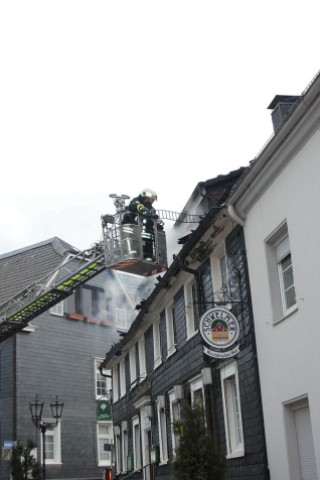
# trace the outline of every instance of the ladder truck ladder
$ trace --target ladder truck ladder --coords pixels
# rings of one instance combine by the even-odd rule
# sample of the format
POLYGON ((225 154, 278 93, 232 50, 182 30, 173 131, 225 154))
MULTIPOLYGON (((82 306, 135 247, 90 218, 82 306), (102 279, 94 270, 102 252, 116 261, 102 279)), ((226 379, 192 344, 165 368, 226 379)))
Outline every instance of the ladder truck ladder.
POLYGON ((96 250, 90 250, 88 256, 88 250, 81 252, 64 262, 54 270, 29 286, 25 288, 0 306, 0 342, 11 336, 26 327, 31 320, 58 303, 71 294, 77 286, 85 283, 105 269, 104 254, 96 245, 96 250))

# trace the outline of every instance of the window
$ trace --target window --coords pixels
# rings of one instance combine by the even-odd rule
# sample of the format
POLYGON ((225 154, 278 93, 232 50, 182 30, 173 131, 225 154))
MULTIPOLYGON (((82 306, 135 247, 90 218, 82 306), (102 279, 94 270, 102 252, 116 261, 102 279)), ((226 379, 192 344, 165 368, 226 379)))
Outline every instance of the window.
POLYGON ((141 449, 140 444, 141 440, 140 436, 140 428, 139 417, 137 416, 135 417, 134 417, 132 422, 133 430, 133 446, 134 466, 134 470, 139 470, 141 467, 141 449))
POLYGON ((121 442, 120 427, 118 426, 114 426, 115 446, 115 451, 116 459, 115 457, 116 465, 116 473, 118 473, 118 475, 121 471, 121 442))
POLYGON ((276 259, 279 271, 280 287, 282 301, 283 311, 284 313, 288 313, 296 304, 295 288, 294 283, 291 255, 289 240, 289 236, 285 236, 275 247, 276 259))
POLYGON ((112 372, 112 390, 113 402, 115 402, 119 400, 119 365, 115 366, 112 372))
POLYGON ((100 373, 99 367, 103 359, 98 359, 97 357, 94 361, 95 375, 95 394, 96 398, 98 398, 102 396, 105 396, 110 392, 111 388, 111 372, 109 371, 105 371, 104 374, 110 376, 106 377, 100 373))
POLYGON ((172 390, 168 392, 169 394, 170 413, 171 425, 172 447, 173 456, 179 444, 179 435, 174 430, 173 426, 176 421, 180 420, 180 401, 183 397, 182 390, 182 385, 176 385, 172 390))
POLYGON ((127 329, 127 311, 124 309, 120 308, 116 308, 116 323, 118 328, 123 329, 127 329))
POLYGON ((126 391, 126 384, 125 365, 125 359, 122 359, 120 363, 120 368, 119 372, 120 376, 120 397, 122 397, 125 395, 126 391))
POLYGON ((167 417, 165 407, 165 395, 159 395, 156 402, 158 421, 159 435, 160 457, 160 464, 167 463, 168 459, 167 433, 167 425, 166 427, 167 417))
POLYGON ((198 377, 190 381, 191 401, 192 405, 196 403, 200 404, 203 408, 205 407, 204 402, 203 382, 201 376, 198 377))
POLYGON ((122 436, 121 440, 122 452, 122 471, 125 472, 127 471, 127 467, 128 447, 128 428, 127 421, 123 421, 121 426, 121 430, 122 436))
POLYGON ((161 349, 160 328, 160 321, 153 323, 153 331, 154 351, 154 369, 158 367, 162 362, 161 349))
POLYGON ((187 339, 193 336, 198 331, 199 321, 199 308, 197 290, 197 285, 195 281, 185 285, 184 290, 185 297, 186 317, 187 339))
POLYGON ((97 424, 97 433, 98 455, 98 466, 111 466, 112 462, 111 461, 111 452, 113 441, 112 428, 112 423, 101 423, 101 422, 97 424))
POLYGON ((146 364, 145 345, 145 341, 144 336, 139 340, 138 344, 139 354, 139 380, 141 381, 146 378, 147 375, 146 370, 146 364))
POLYGON ((133 388, 135 386, 137 378, 136 358, 136 346, 134 346, 129 352, 129 358, 130 372, 130 376, 131 388, 133 388))
POLYGON ((284 221, 266 240, 268 269, 269 273, 270 291, 272 299, 272 305, 274 316, 274 321, 277 322, 296 310, 296 296, 292 261, 290 243, 287 225, 284 221))
MULTIPOLYGON (((47 426, 45 434, 45 452, 46 464, 50 465, 51 464, 61 464, 61 424, 62 423, 58 422, 57 426, 53 427, 47 426)), ((41 452, 41 456, 43 455, 41 452)))
POLYGON ((228 258, 226 254, 225 242, 221 242, 215 249, 215 254, 211 258, 211 270, 213 282, 215 289, 214 294, 214 298, 215 302, 226 302, 230 301, 229 275, 228 266, 228 258))
POLYGON ((64 314, 64 302, 63 300, 58 303, 50 308, 50 314, 59 316, 63 316, 64 314))
POLYGON ((100 310, 100 305, 102 305, 102 299, 104 296, 104 290, 98 287, 90 285, 85 285, 77 287, 75 291, 75 307, 76 313, 81 314, 87 316, 91 316, 99 318, 100 310))
POLYGON ((244 446, 242 422, 238 378, 237 366, 236 362, 232 362, 221 369, 221 380, 222 390, 223 406, 227 453, 227 458, 239 457, 244 455, 244 446))
POLYGON ((173 354, 176 350, 175 326, 174 323, 174 306, 172 305, 168 307, 167 307, 165 311, 166 313, 166 319, 167 341, 167 356, 169 356, 173 354))

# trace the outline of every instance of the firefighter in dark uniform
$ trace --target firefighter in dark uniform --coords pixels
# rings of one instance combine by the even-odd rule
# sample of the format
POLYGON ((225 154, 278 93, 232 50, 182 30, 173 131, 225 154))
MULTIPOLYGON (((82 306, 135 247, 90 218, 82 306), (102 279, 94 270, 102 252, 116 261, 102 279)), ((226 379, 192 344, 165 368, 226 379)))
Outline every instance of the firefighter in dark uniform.
MULTIPOLYGON (((142 225, 141 235, 144 243, 143 248, 143 253, 145 261, 153 261, 154 254, 153 250, 154 246, 154 221, 156 217, 156 211, 153 207, 153 202, 157 200, 157 195, 152 189, 144 189, 139 195, 138 197, 133 198, 127 208, 127 211, 124 216, 122 224, 138 224, 138 216, 140 217, 142 225)), ((161 228, 161 224, 159 221, 159 226, 156 228, 161 228)))

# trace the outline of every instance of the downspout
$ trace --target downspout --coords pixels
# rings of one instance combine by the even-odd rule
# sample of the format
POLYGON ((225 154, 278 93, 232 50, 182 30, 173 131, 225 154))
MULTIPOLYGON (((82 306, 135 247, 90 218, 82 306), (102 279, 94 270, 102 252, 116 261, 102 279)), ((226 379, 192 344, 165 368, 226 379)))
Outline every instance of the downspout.
POLYGON ((201 307, 200 316, 203 312, 202 310, 203 302, 203 296, 201 283, 200 279, 200 275, 198 271, 190 268, 185 265, 185 258, 182 259, 180 256, 178 256, 179 260, 179 264, 182 270, 183 270, 194 275, 195 276, 197 292, 198 297, 199 301, 199 306, 201 307))

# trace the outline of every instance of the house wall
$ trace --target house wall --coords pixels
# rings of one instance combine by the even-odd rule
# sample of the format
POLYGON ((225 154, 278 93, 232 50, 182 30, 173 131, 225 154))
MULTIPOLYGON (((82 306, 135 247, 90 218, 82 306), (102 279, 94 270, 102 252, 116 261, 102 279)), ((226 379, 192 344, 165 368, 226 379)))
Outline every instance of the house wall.
MULTIPOLYGON (((208 357, 203 353, 203 341, 199 332, 187 339, 185 300, 183 285, 196 276, 188 272, 182 272, 170 283, 170 287, 162 302, 162 308, 158 304, 155 310, 150 306, 150 312, 141 324, 142 334, 145 322, 151 323, 160 319, 160 331, 162 354, 162 362, 155 370, 153 364, 153 336, 152 325, 144 332, 148 376, 146 380, 127 392, 125 396, 113 405, 114 422, 119 425, 124 420, 131 424, 133 415, 139 415, 139 408, 134 407, 142 397, 149 397, 152 411, 151 430, 152 440, 156 446, 159 442, 159 436, 156 403, 157 395, 165 395, 166 411, 170 412, 168 393, 175 385, 182 385, 185 399, 190 400, 190 381, 201 375, 201 368, 210 366, 213 378, 212 384, 204 387, 204 393, 209 411, 210 427, 222 452, 226 455, 226 443, 220 375, 220 369, 229 362, 208 357), (176 352, 167 357, 166 323, 164 309, 173 302, 176 338, 176 352)), ((250 478, 257 480, 267 480, 268 474, 258 374, 248 278, 245 254, 243 231, 237 226, 226 238, 226 252, 230 262, 229 267, 231 277, 238 282, 238 296, 234 300, 232 308, 240 323, 239 352, 236 358, 238 367, 245 448, 245 454, 236 458, 228 458, 226 479, 250 478)), ((198 269, 201 280, 202 303, 201 308, 202 313, 216 305, 214 295, 215 287, 212 280, 212 258, 207 258, 198 269)), ((155 466, 155 478, 170 480, 171 476, 169 463, 155 466)), ((172 459, 172 428, 170 418, 167 414, 167 436, 169 456, 172 459)), ((132 439, 129 432, 129 452, 132 451, 132 439)), ((142 472, 136 472, 132 478, 141 478, 142 472)), ((126 356, 126 346, 121 354, 126 356)), ((226 227, 225 232, 230 230, 226 227)))
MULTIPOLYGON (((108 326, 99 320, 96 324, 87 310, 88 318, 73 319, 54 315, 48 311, 33 320, 32 324, 36 327, 34 332, 22 332, 0 344, 1 360, 1 394, 0 401, 1 443, 5 440, 18 440, 24 444, 30 437, 37 445, 40 454, 39 432, 32 423, 29 407, 29 402, 34 400, 36 394, 45 403, 43 417, 51 417, 50 402, 55 400, 56 395, 65 403, 61 423, 61 465, 47 465, 46 478, 63 479, 101 479, 104 467, 98 465, 97 438, 97 421, 96 417, 97 403, 95 392, 96 384, 94 362, 95 357, 103 359, 106 352, 120 338, 115 325, 108 326), (16 363, 16 382, 14 382, 13 363, 16 363), (13 346, 16 341, 16 354, 14 354, 13 346), (16 417, 13 409, 16 400, 16 417)), ((90 284, 102 288, 106 288, 106 277, 103 273, 91 280, 90 284)), ((2 462, 0 480, 9 480, 8 462, 2 462)), ((75 312, 73 298, 66 305, 69 313, 75 312)))
MULTIPOLYGON (((320 171, 319 157, 320 139, 319 129, 315 131, 293 155, 289 155, 290 141, 274 156, 273 163, 278 157, 283 157, 282 168, 277 171, 272 182, 259 192, 257 200, 248 208, 245 232, 256 332, 268 453, 272 480, 285 480, 301 478, 292 466, 295 461, 294 451, 291 447, 290 433, 287 420, 289 405, 302 398, 308 397, 315 453, 320 450, 320 414, 318 406, 320 399, 320 386, 317 380, 318 372, 317 361, 319 354, 320 324, 317 297, 318 283, 320 226, 318 219, 319 193, 318 182, 320 171), (280 318, 275 315, 274 287, 269 275, 266 239, 283 221, 287 222, 290 242, 297 304, 297 310, 284 318, 280 318)), ((320 474, 320 456, 316 455, 317 470, 320 474)))
MULTIPOLYGON (((15 385, 13 380, 14 376, 14 367, 15 337, 13 337, 4 342, 0 343, 0 428, 1 450, 4 441, 11 441, 15 439, 15 428, 16 428, 13 414, 15 410, 15 385)), ((0 464, 1 466, 1 471, 8 471, 8 462, 4 460, 1 454, 0 464)))

